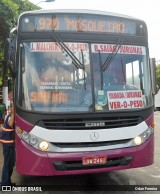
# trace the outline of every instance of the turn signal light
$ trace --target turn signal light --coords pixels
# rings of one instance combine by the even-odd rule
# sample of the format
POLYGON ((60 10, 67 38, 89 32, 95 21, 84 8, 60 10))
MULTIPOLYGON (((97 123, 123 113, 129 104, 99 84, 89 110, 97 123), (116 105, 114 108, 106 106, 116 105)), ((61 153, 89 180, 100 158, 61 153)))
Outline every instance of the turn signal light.
POLYGON ((151 125, 152 128, 154 129, 155 126, 154 121, 151 125))
POLYGON ((20 128, 18 128, 17 131, 18 134, 22 134, 23 132, 24 131, 20 128))

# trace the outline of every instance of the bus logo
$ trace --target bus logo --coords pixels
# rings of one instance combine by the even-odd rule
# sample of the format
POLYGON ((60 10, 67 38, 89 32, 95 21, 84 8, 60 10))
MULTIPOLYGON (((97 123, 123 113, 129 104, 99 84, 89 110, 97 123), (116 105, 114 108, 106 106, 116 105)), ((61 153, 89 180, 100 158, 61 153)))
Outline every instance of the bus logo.
POLYGON ((97 141, 99 137, 99 134, 96 132, 92 132, 90 136, 90 139, 93 141, 97 141))
POLYGON ((103 122, 95 122, 93 123, 85 123, 85 127, 101 127, 105 126, 105 123, 103 122))

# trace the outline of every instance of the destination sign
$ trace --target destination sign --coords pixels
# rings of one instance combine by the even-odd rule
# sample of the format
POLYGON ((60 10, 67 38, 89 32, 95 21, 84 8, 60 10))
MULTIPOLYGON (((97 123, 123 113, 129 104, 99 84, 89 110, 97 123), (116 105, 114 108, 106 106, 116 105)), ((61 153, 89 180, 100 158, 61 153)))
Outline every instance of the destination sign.
POLYGON ((128 19, 110 16, 94 15, 86 14, 88 15, 82 14, 56 14, 52 15, 41 14, 37 15, 24 15, 22 19, 20 21, 20 29, 22 32, 51 31, 66 31, 83 32, 87 32, 108 33, 115 33, 126 34, 135 35, 136 33, 136 22, 128 19))
POLYGON ((109 110, 113 110, 128 109, 143 108, 144 105, 142 91, 140 90, 131 90, 129 91, 111 91, 107 92, 108 100, 109 110))

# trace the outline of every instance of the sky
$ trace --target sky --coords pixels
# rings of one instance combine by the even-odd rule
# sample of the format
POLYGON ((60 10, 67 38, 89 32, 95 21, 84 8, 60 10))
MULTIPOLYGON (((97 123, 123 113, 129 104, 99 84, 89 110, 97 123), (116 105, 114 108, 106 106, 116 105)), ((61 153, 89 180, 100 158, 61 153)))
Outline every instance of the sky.
POLYGON ((38 2, 38 6, 42 7, 42 9, 86 9, 99 10, 117 13, 134 17, 145 21, 148 27, 149 46, 150 56, 152 58, 156 58, 156 61, 160 61, 160 14, 159 1, 157 0, 55 0, 54 2, 44 3, 45 0, 28 0, 36 5, 38 2))

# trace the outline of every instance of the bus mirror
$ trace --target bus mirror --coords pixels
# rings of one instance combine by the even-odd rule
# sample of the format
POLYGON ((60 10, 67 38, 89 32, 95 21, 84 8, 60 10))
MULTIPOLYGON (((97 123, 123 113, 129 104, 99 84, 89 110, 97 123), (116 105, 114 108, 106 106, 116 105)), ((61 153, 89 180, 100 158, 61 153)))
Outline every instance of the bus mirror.
POLYGON ((5 61, 12 60, 13 63, 15 59, 15 54, 16 42, 16 38, 7 38, 5 42, 4 57, 4 59, 5 61))
POLYGON ((152 87, 152 91, 153 95, 157 94, 158 91, 156 83, 156 63, 155 58, 150 58, 150 62, 151 76, 152 87))
POLYGON ((14 75, 14 68, 13 63, 15 59, 15 39, 13 38, 7 38, 5 42, 4 57, 4 61, 6 61, 8 66, 10 69, 12 75, 14 75))
POLYGON ((10 60, 10 53, 11 39, 9 38, 7 38, 5 42, 4 56, 4 60, 6 61, 10 60))

